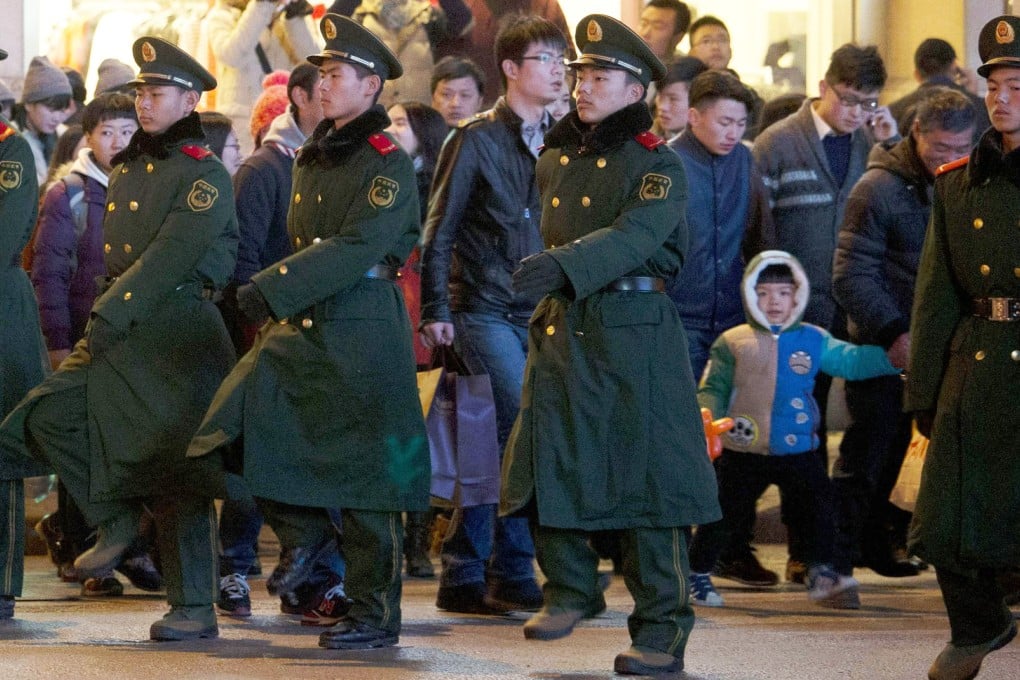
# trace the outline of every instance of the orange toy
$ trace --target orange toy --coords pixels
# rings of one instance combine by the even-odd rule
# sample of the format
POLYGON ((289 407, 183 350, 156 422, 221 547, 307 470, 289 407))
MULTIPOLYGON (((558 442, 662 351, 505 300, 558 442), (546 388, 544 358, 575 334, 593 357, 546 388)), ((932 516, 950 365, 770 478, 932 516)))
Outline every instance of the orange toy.
POLYGON ((728 431, 733 428, 734 422, 732 418, 726 417, 715 420, 713 420, 712 412, 706 408, 701 408, 701 413, 707 445, 707 450, 710 460, 713 461, 721 455, 723 447, 721 436, 724 432, 728 431))

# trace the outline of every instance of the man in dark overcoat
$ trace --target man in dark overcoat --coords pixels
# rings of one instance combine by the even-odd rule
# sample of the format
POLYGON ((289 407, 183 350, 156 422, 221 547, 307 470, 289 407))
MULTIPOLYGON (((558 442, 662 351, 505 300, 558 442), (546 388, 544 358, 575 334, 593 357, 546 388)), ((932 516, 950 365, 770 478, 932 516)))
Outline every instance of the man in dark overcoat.
POLYGON ((599 558, 588 543, 590 531, 620 530, 625 581, 636 602, 628 623, 633 645, 615 658, 616 672, 643 674, 680 671, 694 616, 689 597, 686 527, 720 519, 713 473, 706 451, 685 335, 674 304, 665 293, 667 279, 678 274, 689 241, 685 216, 687 185, 681 159, 648 130, 652 122, 644 97, 648 84, 666 70, 641 39, 621 22, 604 15, 590 15, 581 21, 575 35, 581 54, 575 62, 577 107, 550 130, 536 168, 542 206, 541 231, 546 249, 525 259, 513 279, 518 294, 543 293, 529 325, 529 349, 520 411, 505 452, 502 512, 529 512, 534 520, 536 555, 546 577, 543 608, 524 625, 525 638, 547 640, 567 636, 581 619, 602 613, 606 605, 595 574, 599 558))

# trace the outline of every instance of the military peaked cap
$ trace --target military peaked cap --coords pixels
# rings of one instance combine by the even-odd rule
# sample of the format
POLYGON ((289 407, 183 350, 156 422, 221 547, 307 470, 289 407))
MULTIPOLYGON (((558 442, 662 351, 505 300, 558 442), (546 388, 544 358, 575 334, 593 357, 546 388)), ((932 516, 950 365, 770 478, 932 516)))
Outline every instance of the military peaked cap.
POLYGON ((323 52, 306 58, 318 67, 331 60, 337 60, 364 67, 384 80, 399 78, 404 72, 398 59, 388 47, 372 33, 358 23, 347 17, 334 14, 326 14, 320 22, 320 31, 326 42, 323 52))
POLYGON ((153 85, 171 85, 200 92, 216 89, 217 80, 200 64, 188 54, 175 45, 155 36, 144 36, 135 41, 132 50, 134 59, 140 70, 136 78, 126 84, 134 86, 146 84, 153 85))
POLYGON ((7 58, 8 54, 5 50, 0 49, 0 61, 4 60, 7 58))
POLYGON ((1020 17, 1005 15, 991 20, 982 28, 979 38, 979 55, 983 63, 977 70, 981 76, 986 77, 996 67, 1003 66, 1020 68, 1020 17))
POLYGON ((575 31, 575 41, 580 55, 567 65, 574 67, 586 65, 623 70, 635 76, 646 88, 651 81, 661 79, 666 73, 665 67, 648 46, 635 32, 618 20, 604 14, 592 14, 581 19, 575 31))

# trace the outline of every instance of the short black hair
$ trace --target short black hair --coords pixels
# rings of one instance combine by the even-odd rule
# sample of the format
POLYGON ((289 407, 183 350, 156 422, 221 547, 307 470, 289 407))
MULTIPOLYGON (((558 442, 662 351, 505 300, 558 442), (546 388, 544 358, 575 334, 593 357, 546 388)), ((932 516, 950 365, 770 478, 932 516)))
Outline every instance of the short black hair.
POLYGON ((861 47, 850 42, 836 49, 832 54, 829 66, 825 74, 825 79, 830 85, 841 84, 862 92, 871 92, 880 90, 884 87, 887 77, 885 66, 876 46, 861 47))
POLYGON ((748 88, 740 82, 738 78, 726 71, 708 70, 694 78, 690 85, 689 94, 689 106, 701 111, 721 99, 730 99, 744 104, 750 117, 754 104, 754 100, 748 88))
POLYGON ((128 119, 137 122, 137 116, 134 97, 115 91, 109 91, 95 96, 83 109, 81 124, 85 134, 90 134, 103 122, 116 119, 128 119))
POLYGON ((465 57, 447 56, 435 64, 430 81, 430 93, 433 95, 441 82, 469 77, 475 81, 480 96, 484 95, 486 80, 485 74, 473 60, 465 57))
POLYGON ((215 111, 204 111, 199 114, 201 126, 206 137, 206 141, 209 147, 221 160, 227 139, 232 130, 232 124, 231 119, 219 112, 215 111))
POLYGON ((723 21, 716 17, 711 15, 706 15, 695 20, 693 24, 690 25, 689 32, 692 39, 691 41, 693 46, 693 37, 698 30, 707 26, 717 26, 726 31, 727 35, 729 34, 728 28, 723 21))
POLYGON ((786 93, 770 100, 762 106, 756 131, 756 135, 762 132, 773 124, 791 115, 800 109, 807 96, 802 93, 786 93))
POLYGON ((918 121, 919 129, 923 134, 937 129, 949 132, 958 133, 973 128, 976 120, 976 113, 974 105, 966 95, 949 87, 938 86, 928 89, 924 98, 917 104, 914 120, 918 121))
POLYGON ((672 10, 675 12, 674 19, 675 23, 674 28, 673 35, 684 35, 688 30, 691 23, 691 14, 690 10, 686 4, 677 0, 649 0, 645 6, 668 10, 672 10))
POLYGON ((928 38, 919 45, 914 54, 914 65, 921 76, 925 79, 945 73, 957 57, 956 53, 951 44, 941 38, 928 38))
POLYGON ((690 83, 700 74, 708 70, 708 66, 704 62, 694 57, 685 56, 677 58, 667 69, 666 74, 660 81, 657 81, 657 89, 662 89, 678 82, 690 83))
POLYGON ((292 69, 286 86, 288 99, 290 103, 290 109, 291 113, 296 115, 297 111, 297 107, 291 93, 295 88, 299 88, 306 93, 309 97, 313 96, 315 88, 320 78, 318 67, 308 62, 303 62, 292 69))
POLYGON ((555 24, 545 18, 535 15, 523 15, 511 14, 504 18, 495 38, 494 51, 495 62, 500 75, 502 90, 506 90, 506 77, 502 69, 502 62, 508 59, 519 64, 531 45, 549 45, 563 52, 566 48, 567 43, 563 34, 555 24))
POLYGON ((72 90, 72 99, 80 105, 83 105, 87 96, 84 78, 80 72, 72 68, 64 66, 60 68, 68 80, 72 90))
POLYGON ((787 284, 796 284, 792 269, 788 264, 782 263, 772 263, 763 268, 758 275, 755 286, 766 284, 778 283, 787 284))

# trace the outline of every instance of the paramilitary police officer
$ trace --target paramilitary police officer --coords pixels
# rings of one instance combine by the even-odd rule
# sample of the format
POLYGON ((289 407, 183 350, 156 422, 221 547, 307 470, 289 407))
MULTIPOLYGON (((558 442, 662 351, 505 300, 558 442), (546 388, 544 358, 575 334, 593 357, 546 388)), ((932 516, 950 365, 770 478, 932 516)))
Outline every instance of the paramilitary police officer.
POLYGON ((1018 632, 997 576, 1020 566, 1020 413, 1015 396, 1020 379, 1020 236, 1020 17, 1001 16, 984 25, 979 37, 980 74, 987 79, 986 104, 993 128, 984 133, 970 157, 942 167, 936 180, 931 219, 921 255, 910 330, 911 346, 905 405, 915 416, 920 431, 931 439, 910 534, 911 550, 934 565, 951 626, 951 641, 934 661, 928 677, 938 680, 975 677, 984 656, 1008 643, 1018 632))
POLYGON ((549 131, 536 169, 542 204, 541 232, 547 249, 524 260, 513 281, 520 294, 547 293, 532 317, 521 411, 507 447, 502 511, 530 510, 536 514, 536 555, 546 578, 543 609, 524 625, 525 638, 550 640, 567 635, 580 619, 598 614, 606 607, 596 577, 598 557, 586 541, 591 530, 621 530, 625 580, 636 604, 628 622, 633 645, 615 658, 617 673, 675 672, 682 669, 685 646, 695 618, 688 594, 685 526, 710 522, 720 517, 713 472, 708 459, 685 336, 674 305, 664 293, 666 279, 678 273, 689 240, 685 217, 687 182, 679 157, 648 130, 653 122, 643 98, 649 82, 662 76, 665 69, 640 38, 620 22, 605 15, 589 15, 577 26, 576 41, 581 54, 575 62, 577 107, 549 131))
MULTIPOLYGON (((38 201, 38 188, 33 155, 28 143, 6 119, 0 117, 0 316, 3 320, 0 330, 0 418, 8 414, 30 389, 42 381, 46 370, 39 353, 42 339, 35 296, 27 275, 20 265, 20 256, 29 239, 35 225, 38 201)), ((23 457, 0 448, 0 594, 0 619, 13 617, 14 597, 21 594, 23 579, 24 529, 25 521, 23 477, 49 473, 46 469, 23 457)), ((0 60, 6 59, 7 53, 0 49, 0 60)))
POLYGON ((202 66, 175 46, 152 36, 135 41, 132 52, 140 70, 134 84, 139 126, 128 147, 113 157, 104 226, 106 265, 109 274, 94 305, 85 338, 54 374, 33 390, 4 423, 4 430, 37 456, 49 461, 90 522, 100 526, 96 546, 75 560, 80 573, 96 575, 115 566, 136 535, 145 500, 154 513, 170 612, 149 629, 152 640, 177 640, 218 635, 213 603, 216 590, 212 490, 202 489, 201 481, 216 478, 202 467, 216 468, 214 458, 202 464, 186 459, 187 446, 219 384, 236 357, 211 293, 225 284, 233 270, 238 236, 229 174, 207 146, 195 109, 202 91, 213 89, 217 82, 202 66))
POLYGON ((319 23, 326 44, 323 52, 308 59, 320 68, 320 91, 325 118, 297 155, 287 226, 295 253, 264 270, 238 289, 239 308, 251 318, 273 317, 259 332, 253 347, 225 381, 188 454, 201 457, 243 434, 244 476, 265 517, 295 558, 280 579, 280 592, 289 592, 306 578, 318 556, 335 540, 326 508, 341 508, 347 562, 346 593, 353 601, 347 617, 320 636, 319 646, 336 649, 362 649, 396 645, 400 629, 402 512, 428 509, 429 458, 415 376, 411 329, 395 273, 419 238, 419 211, 413 164, 384 130, 391 122, 377 102, 383 81, 401 76, 402 66, 386 46, 356 22, 328 13, 319 23))

